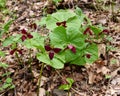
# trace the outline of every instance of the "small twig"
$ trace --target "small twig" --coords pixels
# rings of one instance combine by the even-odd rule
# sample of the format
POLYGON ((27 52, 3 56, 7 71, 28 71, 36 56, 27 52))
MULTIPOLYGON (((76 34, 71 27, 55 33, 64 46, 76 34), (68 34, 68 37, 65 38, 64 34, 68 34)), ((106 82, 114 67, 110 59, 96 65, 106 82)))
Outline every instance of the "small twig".
POLYGON ((81 93, 77 90, 75 90, 75 89, 71 87, 72 90, 79 95, 82 96, 82 95, 87 96, 85 94, 81 93))
POLYGON ((11 89, 9 87, 8 89, 4 89, 6 90, 0 94, 0 96, 4 96, 5 93, 11 89))
POLYGON ((60 73, 56 70, 55 70, 59 76, 63 79, 64 79, 60 73))
POLYGON ((98 42, 96 41, 86 40, 85 42, 93 43, 100 44, 106 43, 106 41, 102 41, 98 42))

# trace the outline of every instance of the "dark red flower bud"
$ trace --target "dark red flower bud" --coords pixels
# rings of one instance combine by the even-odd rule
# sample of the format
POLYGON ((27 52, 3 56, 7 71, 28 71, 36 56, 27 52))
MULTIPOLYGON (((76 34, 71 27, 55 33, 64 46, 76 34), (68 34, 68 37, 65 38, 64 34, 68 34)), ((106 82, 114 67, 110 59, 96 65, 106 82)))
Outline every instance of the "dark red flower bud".
POLYGON ((85 34, 89 33, 89 35, 93 35, 93 34, 89 27, 87 28, 86 29, 83 34, 87 35, 85 34))
POLYGON ((22 34, 27 34, 27 31, 24 29, 21 30, 22 34))
POLYGON ((92 35, 93 35, 92 31, 90 30, 89 29, 89 34, 92 35))
POLYGON ((53 49, 48 45, 46 45, 45 48, 46 51, 49 51, 53 49))
POLYGON ((34 37, 29 33, 27 33, 27 37, 30 39, 34 37))
POLYGON ((70 49, 73 53, 76 53, 76 49, 73 45, 69 45, 67 46, 69 50, 70 49))
POLYGON ((108 29, 104 29, 102 32, 106 34, 110 33, 109 32, 109 30, 108 29))
POLYGON ((53 51, 56 53, 58 53, 62 50, 59 48, 53 48, 53 51))
POLYGON ((74 53, 76 53, 76 48, 74 47, 70 50, 74 53))
POLYGON ((10 51, 10 55, 11 55, 15 54, 13 53, 18 49, 16 48, 10 51))
POLYGON ((86 29, 83 34, 85 34, 86 35, 88 31, 89 33, 90 28, 89 27, 87 28, 86 29))
POLYGON ((56 25, 59 26, 62 24, 59 22, 57 22, 56 25))
POLYGON ((59 26, 68 27, 66 25, 66 21, 62 21, 64 22, 57 22, 56 25, 59 26))
POLYGON ((86 56, 88 59, 92 56, 90 54, 86 54, 86 56))
POLYGON ((65 80, 67 79, 62 79, 61 84, 70 84, 65 80))
POLYGON ((37 30, 37 24, 35 23, 33 25, 35 30, 36 28, 37 30))
POLYGON ((23 42, 25 40, 28 38, 24 35, 23 34, 21 38, 23 42))
POLYGON ((50 50, 49 55, 50 60, 52 60, 54 56, 54 52, 52 50, 51 52, 50 50))
POLYGON ((49 72, 50 71, 52 70, 52 67, 47 65, 46 68, 49 72))
POLYGON ((63 24, 60 24, 64 27, 68 27, 66 25, 66 21, 60 22, 63 24))
POLYGON ((20 54, 22 55, 22 50, 17 50, 19 53, 20 54))

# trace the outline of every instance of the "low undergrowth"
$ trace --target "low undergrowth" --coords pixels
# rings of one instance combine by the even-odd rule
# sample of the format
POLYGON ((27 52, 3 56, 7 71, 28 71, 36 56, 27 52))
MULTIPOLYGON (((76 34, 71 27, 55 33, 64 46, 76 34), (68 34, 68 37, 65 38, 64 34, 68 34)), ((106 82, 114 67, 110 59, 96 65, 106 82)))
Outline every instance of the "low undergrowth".
MULTIPOLYGON (((37 24, 35 23, 29 24, 29 30, 26 29, 22 29, 20 33, 8 37, 3 40, 2 41, 2 47, 7 47, 9 46, 11 50, 10 49, 9 55, 13 55, 17 58, 19 66, 23 66, 24 62, 21 58, 22 57, 23 59, 24 53, 22 47, 18 47, 20 46, 24 46, 28 50, 30 54, 28 59, 29 69, 32 74, 32 66, 33 58, 31 55, 33 51, 31 50, 37 50, 36 55, 35 57, 40 61, 43 67, 41 67, 38 89, 39 89, 42 72, 45 64, 50 66, 56 69, 63 69, 65 64, 74 64, 79 66, 83 66, 86 64, 91 64, 97 60, 98 58, 98 44, 106 41, 106 35, 107 35, 109 31, 101 26, 102 25, 98 25, 96 26, 92 25, 90 19, 85 16, 80 9, 76 7, 75 11, 67 10, 59 10, 56 12, 52 14, 48 14, 47 16, 42 18, 41 21, 37 22, 37 24), (38 24, 39 25, 45 27, 49 30, 49 31, 48 35, 44 36, 37 31, 38 24)), ((65 89, 67 85, 67 90, 69 90, 72 85, 74 81, 68 77, 67 82, 70 84, 59 87, 65 89)), ((13 81, 8 80, 12 82, 13 81)), ((38 93, 39 95, 39 90, 38 93)))

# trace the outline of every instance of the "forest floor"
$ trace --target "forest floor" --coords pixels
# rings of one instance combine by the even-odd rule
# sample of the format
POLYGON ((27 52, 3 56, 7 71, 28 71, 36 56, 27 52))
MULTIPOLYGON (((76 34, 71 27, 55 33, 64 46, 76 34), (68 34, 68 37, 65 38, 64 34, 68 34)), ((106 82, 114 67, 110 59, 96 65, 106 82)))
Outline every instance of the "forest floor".
MULTIPOLYGON (((64 69, 58 70, 50 69, 46 66, 43 71, 40 91, 40 95, 38 96, 68 96, 68 92, 70 96, 120 96, 120 10, 120 6, 119 8, 120 2, 116 1, 116 3, 113 11, 111 8, 109 0, 104 1, 104 5, 100 3, 93 2, 92 0, 89 3, 88 0, 79 0, 75 2, 72 2, 75 0, 67 0, 61 4, 63 10, 66 7, 71 10, 74 10, 74 6, 76 6, 76 5, 81 8, 84 13, 89 17, 92 22, 93 25, 101 24, 109 29, 109 35, 112 39, 112 41, 108 44, 111 48, 108 53, 105 49, 107 45, 103 44, 99 44, 99 60, 98 60, 92 64, 84 66, 84 67, 73 65, 65 65, 64 69), (70 90, 68 91, 59 90, 58 88, 63 81, 64 83, 64 78, 69 78, 73 78, 74 82, 70 90), (104 9, 108 4, 108 9, 104 9)), ((19 33, 22 28, 28 28, 27 26, 31 23, 38 21, 42 20, 40 19, 46 14, 42 11, 45 6, 47 9, 47 14, 55 12, 55 5, 49 3, 45 0, 7 0, 7 7, 10 11, 9 14, 3 15, 2 11, 1 13, 0 11, 0 25, 4 24, 5 23, 9 20, 14 17, 16 17, 11 26, 10 25, 9 34, 2 37, 5 38, 11 34, 15 35, 13 34, 19 33)), ((6 58, 0 58, 0 62, 5 62, 10 65, 7 69, 7 71, 11 72, 10 78, 11 77, 15 86, 15 88, 10 90, 5 90, 1 92, 0 91, 0 96, 36 96, 38 77, 39 77, 39 73, 41 66, 40 62, 34 58, 33 60, 32 67, 34 78, 32 78, 32 74, 27 70, 28 64, 24 64, 24 67, 20 67, 14 56, 9 54, 10 49, 11 48, 7 47, 5 48, 1 48, 0 50, 2 50, 6 52, 7 53, 5 57, 6 58)), ((42 34, 47 34, 48 30, 44 28, 38 27, 38 31, 42 34)), ((24 50, 24 54, 22 59, 25 60, 29 54, 25 48, 24 50)), ((0 75, 5 72, 7 72, 3 69, 0 69, 0 75)), ((1 80, 5 80, 3 79, 0 78, 1 80)))

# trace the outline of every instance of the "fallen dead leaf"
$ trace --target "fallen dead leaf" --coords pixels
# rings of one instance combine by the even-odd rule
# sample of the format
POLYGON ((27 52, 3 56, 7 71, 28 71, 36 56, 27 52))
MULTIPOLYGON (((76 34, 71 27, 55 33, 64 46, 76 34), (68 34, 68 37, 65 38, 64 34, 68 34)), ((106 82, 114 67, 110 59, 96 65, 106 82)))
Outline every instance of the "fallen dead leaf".
POLYGON ((35 78, 39 76, 39 72, 38 74, 35 70, 32 70, 33 75, 35 78))
POLYGON ((101 73, 101 71, 104 75, 108 73, 109 72, 111 71, 106 67, 104 66, 100 67, 102 68, 97 68, 97 73, 101 73))
POLYGON ((111 73, 111 77, 115 77, 117 74, 117 73, 120 69, 120 67, 118 68, 112 72, 111 73))
POLYGON ((28 93, 27 93, 23 96, 36 96, 38 95, 34 92, 30 92, 28 93))
POLYGON ((93 84, 93 83, 95 79, 95 74, 93 72, 89 72, 89 78, 88 76, 89 80, 89 84, 93 84))
MULTIPOLYGON (((43 84, 44 86, 44 84, 47 80, 49 78, 47 78, 43 76, 41 77, 41 81, 40 88, 43 84)), ((37 85, 38 85, 38 84, 37 83, 37 85)))
POLYGON ((102 53, 103 56, 106 56, 106 45, 104 44, 99 44, 98 47, 98 55, 99 57, 102 53))
POLYGON ((45 89, 44 88, 40 88, 39 91, 39 93, 40 91, 39 96, 45 96, 45 89))

